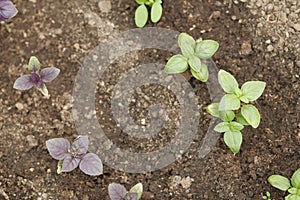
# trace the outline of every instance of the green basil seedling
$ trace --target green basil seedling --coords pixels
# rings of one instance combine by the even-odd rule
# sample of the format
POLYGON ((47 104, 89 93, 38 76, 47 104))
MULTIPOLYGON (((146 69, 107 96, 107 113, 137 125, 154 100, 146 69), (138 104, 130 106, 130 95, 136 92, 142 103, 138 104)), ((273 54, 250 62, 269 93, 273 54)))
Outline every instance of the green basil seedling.
POLYGON ((195 41, 194 38, 186 33, 181 33, 178 38, 178 44, 181 50, 182 54, 172 56, 168 61, 165 67, 165 72, 168 74, 184 73, 190 66, 190 71, 193 77, 200 81, 205 82, 208 80, 209 74, 208 68, 203 61, 204 59, 208 59, 212 57, 218 49, 220 45, 216 41, 210 40, 205 40, 198 42, 195 41))
POLYGON ((147 6, 151 7, 151 13, 150 11, 151 20, 153 23, 157 23, 161 18, 163 10, 162 5, 162 0, 136 0, 136 1, 139 5, 135 12, 135 23, 137 27, 141 28, 145 26, 148 20, 148 10, 147 6))
POLYGON ((273 200, 271 199, 271 195, 267 190, 266 195, 263 195, 262 198, 264 200, 273 200))
POLYGON ((218 79, 219 83, 226 94, 222 97, 219 103, 213 103, 207 106, 207 112, 211 114, 212 116, 220 118, 223 122, 216 125, 214 129, 217 132, 224 133, 224 142, 231 150, 235 154, 239 152, 242 142, 242 135, 241 130, 246 126, 251 126, 256 129, 260 123, 260 114, 258 110, 255 106, 250 103, 258 99, 262 94, 265 88, 266 83, 261 81, 249 81, 245 83, 239 89, 239 85, 235 78, 229 73, 221 69, 218 74, 218 79))
POLYGON ((289 194, 285 197, 285 200, 300 200, 300 167, 299 169, 295 171, 290 180, 287 178, 283 176, 279 175, 272 175, 268 178, 268 182, 274 187, 280 190, 284 191, 288 191, 289 194))

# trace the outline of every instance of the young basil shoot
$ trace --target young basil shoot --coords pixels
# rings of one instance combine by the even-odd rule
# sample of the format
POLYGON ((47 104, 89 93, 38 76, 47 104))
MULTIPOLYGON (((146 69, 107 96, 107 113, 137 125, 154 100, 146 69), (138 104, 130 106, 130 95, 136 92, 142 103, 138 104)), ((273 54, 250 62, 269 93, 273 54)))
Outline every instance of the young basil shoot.
POLYGON ((41 65, 39 61, 36 57, 32 56, 29 61, 28 68, 28 69, 31 73, 31 75, 24 75, 18 78, 14 83, 13 88, 15 89, 22 90, 26 90, 35 87, 42 92, 43 95, 48 96, 49 94, 47 88, 45 84, 46 83, 50 82, 56 78, 60 72, 59 68, 51 67, 45 68, 40 70, 41 65))
POLYGON ((111 200, 137 200, 141 199, 143 191, 143 187, 141 183, 139 183, 132 187, 129 192, 126 189, 123 185, 116 183, 111 183, 113 184, 109 184, 108 189, 109 195, 111 200))
POLYGON ((300 168, 294 172, 290 180, 287 178, 283 176, 279 175, 272 175, 268 178, 268 182, 274 187, 280 190, 284 191, 288 191, 289 194, 285 197, 285 200, 299 200, 300 198, 300 168))
POLYGON ((267 190, 266 195, 263 195, 262 198, 264 200, 273 200, 271 199, 271 195, 267 190))
POLYGON ((170 58, 167 63, 165 67, 165 72, 168 74, 184 73, 190 66, 190 71, 193 76, 198 80, 205 82, 208 80, 209 75, 208 66, 202 61, 211 58, 215 54, 219 47, 219 45, 216 41, 212 40, 203 40, 199 42, 196 42, 193 37, 185 33, 181 33, 178 38, 178 44, 181 50, 182 54, 175 55, 170 58))
POLYGON ((102 163, 100 159, 96 154, 92 153, 87 153, 88 149, 89 139, 88 141, 88 136, 78 136, 71 146, 69 141, 63 138, 56 138, 50 139, 46 141, 46 146, 50 154, 54 159, 59 160, 57 170, 58 175, 62 172, 69 172, 73 170, 79 166, 79 167, 85 174, 93 176, 101 175, 103 172, 103 167, 102 163))
POLYGON ((241 131, 244 127, 249 125, 256 129, 260 123, 260 114, 258 110, 254 105, 250 104, 261 96, 265 88, 266 83, 261 81, 249 81, 243 84, 240 89, 238 83, 236 80, 231 74, 221 69, 218 74, 218 79, 219 83, 223 89, 226 93, 221 99, 219 103, 213 103, 207 106, 207 112, 214 116, 219 118, 223 121, 215 126, 214 130, 217 132, 224 133, 224 142, 231 150, 235 154, 239 152, 242 142, 242 135, 241 131))
POLYGON ((151 9, 150 16, 151 16, 151 20, 153 23, 157 23, 161 18, 163 9, 162 6, 162 0, 136 0, 136 1, 139 5, 135 12, 135 23, 137 27, 141 28, 145 26, 148 20, 148 11, 147 7, 148 5, 151 9))

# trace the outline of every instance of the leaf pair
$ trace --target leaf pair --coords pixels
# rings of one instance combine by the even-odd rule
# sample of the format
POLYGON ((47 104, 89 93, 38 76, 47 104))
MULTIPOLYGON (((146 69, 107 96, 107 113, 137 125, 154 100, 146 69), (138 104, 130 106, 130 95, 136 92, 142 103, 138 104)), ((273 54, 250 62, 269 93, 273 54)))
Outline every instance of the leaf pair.
POLYGON ((141 28, 145 26, 148 20, 148 10, 146 6, 147 5, 151 7, 151 11, 150 16, 151 16, 151 20, 153 23, 157 23, 161 18, 163 9, 161 3, 162 5, 162 0, 155 0, 154 2, 149 0, 136 0, 137 3, 141 5, 136 9, 135 14, 135 23, 137 27, 141 28))
POLYGON ((294 172, 292 176, 291 180, 283 176, 279 175, 272 175, 268 178, 268 182, 274 187, 283 191, 288 191, 290 194, 285 197, 285 200, 300 200, 300 168, 294 172))
POLYGON ((128 193, 126 189, 123 185, 116 183, 111 183, 113 184, 109 184, 108 190, 109 194, 111 200, 140 200, 143 192, 143 187, 141 183, 139 183, 132 187, 128 193))
POLYGON ((60 72, 61 71, 57 68, 53 67, 45 68, 40 70, 41 65, 39 61, 36 57, 32 56, 29 61, 28 68, 31 71, 31 75, 24 75, 18 78, 14 83, 13 87, 14 89, 23 90, 32 89, 30 88, 35 87, 42 92, 43 95, 48 96, 49 94, 47 88, 45 84, 50 82, 56 78, 60 72))
POLYGON ((95 176, 102 174, 103 170, 103 166, 101 160, 96 154, 92 153, 87 153, 88 149, 89 139, 88 141, 88 136, 80 136, 70 145, 69 141, 63 138, 56 138, 50 139, 46 141, 46 146, 50 154, 54 159, 59 160, 58 167, 58 173, 63 172, 69 172, 73 170, 79 166, 79 167, 84 173, 88 175, 95 176))
POLYGON ((209 76, 209 72, 206 64, 201 61, 201 59, 208 59, 212 57, 218 49, 220 45, 216 41, 210 40, 204 40, 197 43, 194 38, 186 33, 181 33, 178 38, 178 44, 181 50, 182 54, 172 56, 167 63, 164 71, 168 74, 172 74, 181 73, 185 72, 190 65, 190 70, 192 75, 197 79, 203 82, 207 81, 209 76))

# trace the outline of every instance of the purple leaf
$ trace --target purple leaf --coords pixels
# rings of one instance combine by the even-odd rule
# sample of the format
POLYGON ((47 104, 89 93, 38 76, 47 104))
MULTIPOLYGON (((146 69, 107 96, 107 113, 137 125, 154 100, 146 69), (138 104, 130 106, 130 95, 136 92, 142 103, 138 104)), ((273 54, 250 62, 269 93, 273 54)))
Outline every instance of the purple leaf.
POLYGON ((127 193, 124 199, 127 200, 138 200, 138 194, 136 193, 129 193, 131 192, 127 193))
POLYGON ((62 172, 69 172, 73 170, 78 166, 80 162, 80 158, 74 157, 70 154, 69 154, 64 158, 62 166, 62 172))
POLYGON ((85 174, 93 176, 101 175, 103 172, 103 167, 102 162, 98 156, 96 154, 92 153, 87 153, 82 159, 79 165, 79 167, 85 174))
POLYGON ((123 200, 126 195, 127 191, 125 187, 123 185, 115 183, 111 183, 113 184, 109 184, 108 189, 109 195, 111 199, 112 200, 123 200))
POLYGON ((87 154, 86 153, 88 149, 89 139, 88 141, 88 136, 78 136, 76 140, 75 140, 71 146, 71 149, 72 151, 77 153, 77 155, 83 154, 87 154))
POLYGON ((68 149, 70 148, 70 144, 69 141, 63 138, 54 138, 46 141, 46 146, 50 154, 54 159, 59 160, 63 160, 68 154, 68 149))
POLYGON ((14 82, 13 88, 15 89, 22 90, 26 90, 32 88, 34 84, 31 80, 31 76, 27 75, 24 75, 20 77, 14 82))
POLYGON ((50 68, 45 68, 40 71, 40 75, 43 82, 47 83, 50 82, 56 78, 60 72, 60 69, 53 67, 48 67, 50 68))
POLYGON ((36 86, 39 88, 41 88, 43 83, 39 75, 35 72, 33 74, 32 72, 31 78, 31 82, 36 86))
POLYGON ((15 16, 16 15, 18 11, 17 10, 11 1, 7 0, 0 0, 0 21, 3 21, 11 18, 15 16))

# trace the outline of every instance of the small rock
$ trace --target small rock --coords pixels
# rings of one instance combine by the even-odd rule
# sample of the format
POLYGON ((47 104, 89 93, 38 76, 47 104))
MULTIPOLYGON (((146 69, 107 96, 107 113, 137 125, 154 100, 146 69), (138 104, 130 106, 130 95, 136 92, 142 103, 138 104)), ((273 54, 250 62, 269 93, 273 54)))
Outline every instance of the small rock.
POLYGON ((189 176, 185 178, 184 177, 181 181, 181 184, 184 189, 186 189, 190 188, 190 187, 192 183, 193 179, 192 180, 189 176))
POLYGON ((80 45, 77 43, 76 42, 73 46, 76 48, 74 49, 80 49, 80 45))
POLYGON ((252 47, 250 41, 244 41, 241 46, 240 53, 242 55, 249 55, 251 53, 252 49, 252 47))
POLYGON ((141 119, 141 124, 144 125, 146 124, 146 120, 144 119, 145 118, 141 119))
POLYGON ((274 50, 274 49, 273 45, 268 45, 267 47, 267 51, 270 52, 274 50))
POLYGON ((26 136, 26 138, 30 147, 36 147, 38 144, 38 142, 34 135, 30 135, 26 136))
POLYGON ((111 1, 107 0, 103 0, 105 1, 99 1, 98 5, 101 11, 102 12, 107 13, 111 11, 111 6, 112 8, 111 3, 111 1))
POLYGON ((293 27, 296 31, 300 31, 300 23, 296 24, 294 24, 293 27))
POLYGON ((24 107, 24 105, 22 103, 18 102, 15 104, 15 106, 18 110, 22 110, 24 107))

